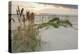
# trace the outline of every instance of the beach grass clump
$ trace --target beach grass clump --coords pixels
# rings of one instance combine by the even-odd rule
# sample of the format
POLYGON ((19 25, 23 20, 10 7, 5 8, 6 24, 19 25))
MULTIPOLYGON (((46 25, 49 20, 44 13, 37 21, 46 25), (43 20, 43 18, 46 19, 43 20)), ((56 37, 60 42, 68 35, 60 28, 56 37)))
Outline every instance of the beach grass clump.
POLYGON ((12 51, 15 52, 23 52, 30 51, 34 51, 38 50, 38 49, 40 46, 40 41, 38 35, 38 31, 34 26, 33 28, 34 22, 34 13, 33 12, 31 13, 28 11, 26 11, 26 15, 24 15, 24 9, 23 7, 20 11, 19 5, 17 11, 16 9, 17 14, 17 18, 18 18, 19 25, 15 31, 15 32, 12 39, 12 51), (28 22, 27 26, 26 23, 24 22, 28 22))

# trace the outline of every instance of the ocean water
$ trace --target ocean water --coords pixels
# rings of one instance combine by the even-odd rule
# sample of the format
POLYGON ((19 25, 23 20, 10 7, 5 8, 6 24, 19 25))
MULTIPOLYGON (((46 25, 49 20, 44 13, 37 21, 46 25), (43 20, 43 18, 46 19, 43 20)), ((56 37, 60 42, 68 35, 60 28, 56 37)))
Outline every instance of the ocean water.
MULTIPOLYGON (((38 15, 34 17, 36 18, 35 19, 34 23, 38 24, 41 23, 46 22, 55 17, 58 17, 63 20, 66 19, 67 19, 72 23, 74 27, 78 27, 78 16, 74 15, 46 15, 40 16, 42 15, 38 15)), ((13 14, 12 17, 15 21, 15 24, 12 20, 11 22, 11 26, 12 30, 15 30, 19 24, 17 15, 15 14, 13 14)), ((26 22, 26 24, 27 24, 27 23, 26 22)))
MULTIPOLYGON (((69 21, 73 24, 73 28, 69 27, 71 28, 66 28, 62 27, 58 28, 59 29, 53 28, 51 27, 46 30, 42 29, 40 30, 40 34, 42 42, 42 46, 40 50, 43 51, 47 50, 45 51, 53 50, 59 50, 72 49, 77 49, 78 47, 78 16, 72 16, 68 15, 70 16, 61 15, 57 15, 57 17, 58 17, 63 20, 66 19, 71 20, 69 21)), ((41 23, 46 22, 56 16, 53 16, 55 15, 47 16, 49 15, 45 16, 35 16, 35 22, 33 22, 38 24, 41 23)), ((17 23, 12 22, 11 28, 13 29, 11 30, 15 30, 19 24, 17 17, 17 15, 12 15, 12 18, 14 18, 16 22, 17 23)))

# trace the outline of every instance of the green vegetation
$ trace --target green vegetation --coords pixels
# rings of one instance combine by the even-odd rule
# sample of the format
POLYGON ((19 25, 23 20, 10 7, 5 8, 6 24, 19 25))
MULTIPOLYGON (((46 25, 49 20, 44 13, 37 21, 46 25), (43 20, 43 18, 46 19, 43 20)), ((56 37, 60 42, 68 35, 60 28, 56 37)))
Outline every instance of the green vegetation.
POLYGON ((49 28, 49 26, 52 26, 54 28, 59 28, 61 26, 66 27, 70 27, 68 26, 72 27, 72 25, 69 20, 61 20, 57 17, 54 18, 45 23, 40 24, 38 27, 39 29, 40 27, 40 29, 45 27, 49 28))
MULTIPOLYGON (((72 24, 68 21, 70 20, 61 20, 57 17, 54 18, 45 23, 38 24, 34 24, 35 13, 34 15, 33 11, 31 14, 29 11, 26 11, 26 15, 23 14, 24 10, 24 9, 23 7, 20 11, 19 5, 17 11, 16 9, 18 21, 20 24, 15 31, 15 32, 12 39, 12 52, 19 52, 32 51, 36 51, 40 49, 41 45, 41 40, 39 34, 39 29, 45 28, 43 27, 49 28, 49 26, 52 26, 54 28, 59 28, 60 26, 67 27, 69 26, 72 27, 72 24), (26 23, 26 22, 28 22, 27 26, 26 23)), ((15 24, 15 20, 14 19, 10 19, 14 21, 15 24)))

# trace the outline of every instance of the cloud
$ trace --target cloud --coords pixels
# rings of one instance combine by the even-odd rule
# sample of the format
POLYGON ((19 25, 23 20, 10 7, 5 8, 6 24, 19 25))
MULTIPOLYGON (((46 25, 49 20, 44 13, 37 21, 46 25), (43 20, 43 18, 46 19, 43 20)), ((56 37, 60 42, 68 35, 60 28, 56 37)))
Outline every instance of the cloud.
POLYGON ((54 5, 56 7, 60 7, 61 6, 67 8, 78 9, 78 5, 68 4, 58 4, 54 3, 56 4, 52 3, 48 3, 36 2, 40 4, 50 5, 54 5))
POLYGON ((78 13, 77 14, 78 10, 76 5, 67 5, 57 4, 43 3, 39 3, 25 2, 23 1, 19 2, 21 1, 14 2, 16 1, 12 2, 12 13, 15 14, 16 14, 16 10, 18 5, 20 6, 20 9, 23 8, 25 9, 24 13, 25 12, 27 11, 25 10, 29 11, 34 12, 38 14, 42 13, 46 13, 57 14, 66 14, 77 15, 78 13))

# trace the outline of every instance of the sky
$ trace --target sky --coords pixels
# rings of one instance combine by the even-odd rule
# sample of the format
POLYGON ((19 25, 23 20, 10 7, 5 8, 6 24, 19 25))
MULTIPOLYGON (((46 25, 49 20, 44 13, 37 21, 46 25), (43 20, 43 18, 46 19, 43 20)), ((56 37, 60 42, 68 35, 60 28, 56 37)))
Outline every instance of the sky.
POLYGON ((16 14, 17 5, 18 7, 19 5, 20 9, 22 8, 26 9, 24 11, 24 15, 26 11, 34 12, 36 15, 39 15, 43 13, 44 15, 44 13, 49 14, 53 14, 66 15, 78 15, 78 9, 77 5, 69 5, 59 4, 55 4, 51 3, 53 4, 49 3, 41 3, 37 2, 39 3, 35 2, 31 2, 19 1, 13 1, 12 4, 12 14, 16 14))

